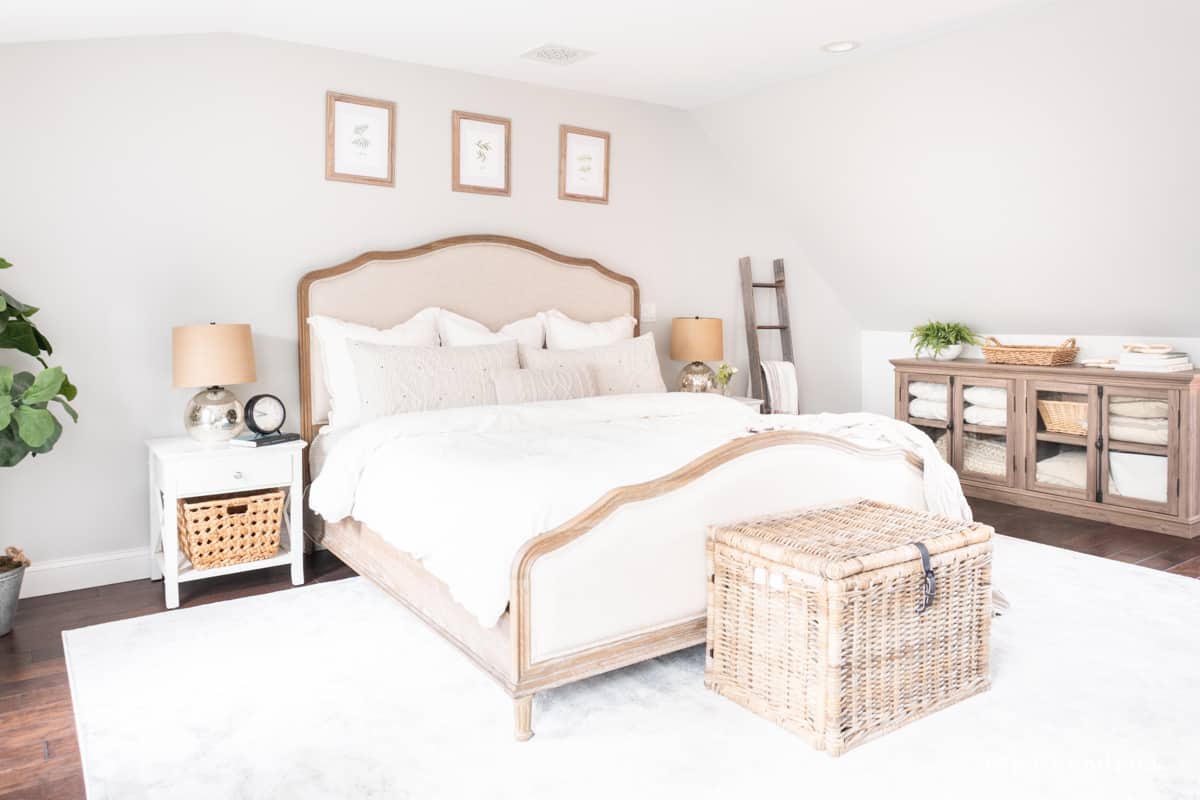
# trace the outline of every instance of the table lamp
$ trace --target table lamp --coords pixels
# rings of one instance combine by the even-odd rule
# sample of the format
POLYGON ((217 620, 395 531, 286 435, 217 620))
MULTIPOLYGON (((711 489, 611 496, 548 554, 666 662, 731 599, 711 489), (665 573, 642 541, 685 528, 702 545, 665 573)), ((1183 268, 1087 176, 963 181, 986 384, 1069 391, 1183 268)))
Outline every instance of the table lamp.
POLYGON ((680 372, 680 391, 707 392, 714 384, 714 372, 704 361, 716 361, 723 358, 723 335, 722 320, 717 318, 686 317, 672 319, 670 356, 673 360, 690 362, 680 372))
POLYGON ((256 369, 250 324, 211 324, 181 326, 173 328, 173 383, 175 387, 203 387, 188 403, 184 416, 185 429, 193 439, 203 442, 220 442, 232 439, 242 431, 244 426, 244 412, 242 403, 224 385, 251 383, 256 380, 256 369))

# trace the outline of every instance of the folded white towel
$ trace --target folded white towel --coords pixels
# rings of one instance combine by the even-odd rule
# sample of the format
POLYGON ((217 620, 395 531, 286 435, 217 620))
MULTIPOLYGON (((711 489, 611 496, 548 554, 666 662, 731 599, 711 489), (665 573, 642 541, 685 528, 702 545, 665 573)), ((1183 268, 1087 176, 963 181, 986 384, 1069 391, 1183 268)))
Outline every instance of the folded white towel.
POLYGON ((965 402, 974 405, 997 409, 1005 409, 1008 405, 1008 399, 1007 390, 999 387, 981 386, 969 386, 963 390, 963 397, 965 402))
POLYGON ((964 406, 963 418, 966 423, 994 427, 1005 427, 1007 423, 1007 412, 1005 408, 992 408, 975 405, 964 406))
POLYGON ((1169 424, 1167 418, 1147 419, 1132 417, 1123 417, 1113 416, 1109 418, 1108 435, 1111 440, 1158 445, 1166 445, 1169 441, 1169 424))
POLYGON ((924 419, 948 420, 948 404, 944 401, 929 400, 918 398, 913 398, 909 404, 909 414, 913 417, 924 419))
POLYGON ((948 399, 948 384, 944 383, 930 382, 919 381, 921 382, 912 382, 908 384, 909 394, 914 397, 926 400, 946 402, 948 399))

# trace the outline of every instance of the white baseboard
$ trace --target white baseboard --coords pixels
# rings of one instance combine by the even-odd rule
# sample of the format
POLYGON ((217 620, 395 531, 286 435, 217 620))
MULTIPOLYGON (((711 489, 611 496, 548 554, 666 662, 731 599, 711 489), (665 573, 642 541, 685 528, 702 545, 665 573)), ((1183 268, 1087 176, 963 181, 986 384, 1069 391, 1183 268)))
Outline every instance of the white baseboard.
POLYGON ((141 547, 38 562, 28 568, 24 576, 20 597, 31 597, 147 578, 151 575, 148 547, 141 547))

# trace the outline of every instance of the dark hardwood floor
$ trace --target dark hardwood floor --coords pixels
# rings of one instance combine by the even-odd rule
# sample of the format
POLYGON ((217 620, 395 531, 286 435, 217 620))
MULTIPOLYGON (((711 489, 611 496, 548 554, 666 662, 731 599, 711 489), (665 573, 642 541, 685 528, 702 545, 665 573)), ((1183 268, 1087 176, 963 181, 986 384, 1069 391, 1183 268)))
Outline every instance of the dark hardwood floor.
MULTIPOLYGON (((13 633, 0 639, 0 800, 72 800, 83 797, 83 785, 61 637, 63 630, 163 611, 162 583, 138 581, 22 600, 13 633)), ((1200 539, 1187 540, 983 501, 972 501, 977 518, 1008 535, 1200 579, 1200 539)), ((291 588, 287 566, 182 585, 181 603, 189 606, 291 588)), ((309 583, 340 579, 354 574, 329 553, 322 552, 308 558, 306 569, 309 583)))

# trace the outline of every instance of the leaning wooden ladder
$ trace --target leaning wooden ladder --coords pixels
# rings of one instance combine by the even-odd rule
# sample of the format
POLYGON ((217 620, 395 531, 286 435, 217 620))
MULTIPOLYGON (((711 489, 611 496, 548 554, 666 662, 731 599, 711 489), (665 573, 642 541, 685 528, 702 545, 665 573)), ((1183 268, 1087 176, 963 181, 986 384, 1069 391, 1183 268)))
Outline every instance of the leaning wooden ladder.
POLYGON ((784 259, 773 260, 774 282, 754 282, 750 257, 743 257, 739 260, 746 331, 748 342, 751 393, 754 398, 765 400, 763 384, 761 351, 758 336, 759 331, 774 330, 780 333, 783 359, 795 365, 790 327, 790 320, 785 280, 784 259), (777 325, 758 325, 754 289, 770 289, 775 292, 777 307, 777 325))

